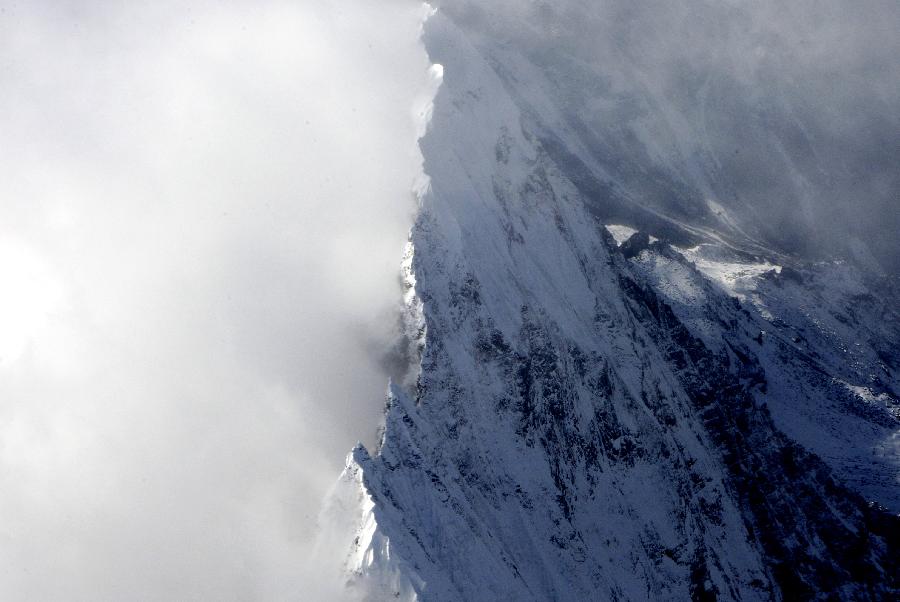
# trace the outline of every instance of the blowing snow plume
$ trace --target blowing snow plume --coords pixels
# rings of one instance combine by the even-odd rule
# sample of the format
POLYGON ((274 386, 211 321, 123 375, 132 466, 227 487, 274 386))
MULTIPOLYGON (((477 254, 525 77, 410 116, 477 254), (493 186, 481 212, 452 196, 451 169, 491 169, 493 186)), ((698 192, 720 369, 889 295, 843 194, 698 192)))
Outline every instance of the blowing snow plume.
POLYGON ((144 2, 113 7, 89 2, 39 2, 5 6, 0 24, 0 165, 0 485, 0 597, 10 600, 115 599, 291 599, 309 595, 316 582, 302 564, 322 494, 340 471, 344 455, 356 440, 373 438, 386 381, 373 350, 386 346, 394 307, 399 301, 398 268, 414 204, 410 190, 420 171, 417 115, 429 102, 428 62, 418 40, 424 10, 419 3, 353 1, 336 4, 320 2, 144 2))
POLYGON ((546 2, 443 0, 437 3, 490 59, 511 88, 528 72, 536 89, 517 97, 528 119, 540 122, 542 143, 555 158, 577 172, 578 185, 586 196, 601 200, 592 207, 604 221, 652 228, 655 234, 671 240, 685 239, 684 224, 725 232, 734 240, 750 238, 760 246, 815 259, 851 257, 866 266, 896 274, 900 259, 896 236, 900 223, 897 192, 900 185, 900 35, 900 10, 896 1, 882 0, 853 4, 837 1, 756 2, 699 0, 632 2, 627 0, 546 2), (579 141, 577 147, 564 148, 570 135, 579 141))

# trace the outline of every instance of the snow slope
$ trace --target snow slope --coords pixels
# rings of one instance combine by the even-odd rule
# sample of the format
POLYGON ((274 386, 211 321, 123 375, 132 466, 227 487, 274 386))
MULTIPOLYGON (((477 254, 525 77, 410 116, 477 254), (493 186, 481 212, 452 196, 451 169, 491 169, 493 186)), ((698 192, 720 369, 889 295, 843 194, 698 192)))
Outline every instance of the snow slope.
POLYGON ((441 11, 426 24, 425 45, 444 73, 427 133, 421 142, 428 177, 404 266, 405 295, 404 344, 412 366, 390 387, 380 448, 354 448, 327 511, 346 519, 348 591, 365 599, 480 600, 800 599, 829 596, 847 600, 885 599, 898 594, 900 522, 877 504, 898 509, 898 327, 891 291, 839 264, 803 264, 776 252, 751 255, 732 228, 721 235, 704 223, 669 240, 653 221, 654 240, 642 230, 619 242, 597 221, 580 169, 559 158, 580 153, 578 139, 559 140, 548 150, 545 134, 559 116, 525 66, 497 68, 504 46, 495 52, 441 11))

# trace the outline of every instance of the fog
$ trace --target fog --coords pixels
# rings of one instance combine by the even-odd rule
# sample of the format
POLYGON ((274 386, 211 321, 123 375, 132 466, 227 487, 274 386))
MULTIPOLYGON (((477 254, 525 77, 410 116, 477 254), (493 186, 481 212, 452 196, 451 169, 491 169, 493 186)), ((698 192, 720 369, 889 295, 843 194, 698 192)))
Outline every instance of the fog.
POLYGON ((305 561, 322 496, 342 469, 344 456, 358 439, 371 443, 379 421, 387 379, 379 359, 390 345, 399 290, 398 268, 415 204, 411 191, 422 169, 415 138, 433 89, 419 35, 425 8, 416 1, 267 2, 3 2, 0 20, 0 482, 0 598, 7 600, 191 600, 312 599, 325 596, 305 561))
POLYGON ((652 214, 635 210, 635 206, 649 208, 680 221, 715 228, 738 239, 745 233, 768 247, 806 259, 847 257, 875 270, 896 274, 900 265, 900 83, 900 4, 892 0, 849 2, 838 0, 754 0, 623 0, 499 1, 488 4, 465 0, 441 0, 437 4, 474 36, 515 89, 525 70, 542 74, 546 84, 538 88, 527 79, 518 100, 540 125, 551 154, 555 136, 580 141, 574 156, 556 156, 573 173, 572 161, 583 161, 598 181, 584 188, 600 217, 652 228, 652 214), (743 232, 735 231, 710 208, 721 205, 743 232))

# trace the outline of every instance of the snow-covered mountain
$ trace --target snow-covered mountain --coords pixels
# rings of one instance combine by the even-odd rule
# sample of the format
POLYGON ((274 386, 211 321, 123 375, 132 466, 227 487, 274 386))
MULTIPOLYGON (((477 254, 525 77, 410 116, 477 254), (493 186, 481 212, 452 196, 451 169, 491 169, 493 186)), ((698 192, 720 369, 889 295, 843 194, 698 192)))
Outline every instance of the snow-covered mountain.
MULTIPOLYGON (((722 150, 701 140, 686 150, 662 148, 676 133, 660 134, 656 115, 584 132, 585 113, 574 111, 559 54, 538 44, 530 55, 488 14, 460 1, 443 7, 426 23, 425 46, 443 74, 427 133, 421 141, 427 177, 402 270, 406 289, 402 354, 408 360, 390 387, 380 448, 354 448, 324 515, 344 522, 348 590, 366 599, 483 600, 810 599, 885 600, 900 595, 900 328, 896 282, 882 271, 863 269, 865 252, 843 260, 795 252, 749 214, 731 208, 739 201, 724 189, 734 170, 711 170, 722 150)), ((602 91, 594 98, 604 119, 629 107, 611 105, 602 91)), ((667 110, 651 96, 633 103, 645 112, 667 110)), ((668 121, 694 133, 701 123, 670 115, 668 121)))

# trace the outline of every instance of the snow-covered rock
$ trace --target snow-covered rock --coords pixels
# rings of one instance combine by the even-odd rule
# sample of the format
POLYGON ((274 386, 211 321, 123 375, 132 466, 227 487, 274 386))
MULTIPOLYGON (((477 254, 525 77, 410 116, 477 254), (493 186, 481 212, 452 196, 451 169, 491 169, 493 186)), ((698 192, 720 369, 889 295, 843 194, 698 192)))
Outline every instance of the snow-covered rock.
POLYGON ((426 24, 425 45, 444 75, 421 146, 428 178, 404 263, 404 348, 413 367, 389 391, 382 442, 377 450, 354 449, 330 505, 350 520, 345 565, 351 589, 372 599, 479 600, 807 599, 887 599, 898 594, 900 521, 885 508, 900 511, 898 385, 900 328, 890 287, 838 263, 806 263, 741 239, 738 227, 717 203, 721 233, 706 222, 670 238, 653 222, 654 240, 639 225, 600 224, 584 185, 585 164, 559 160, 584 152, 579 139, 570 139, 534 65, 501 61, 512 56, 502 43, 493 50, 441 11, 426 24), (547 149, 548 130, 557 131, 554 149, 547 149))

